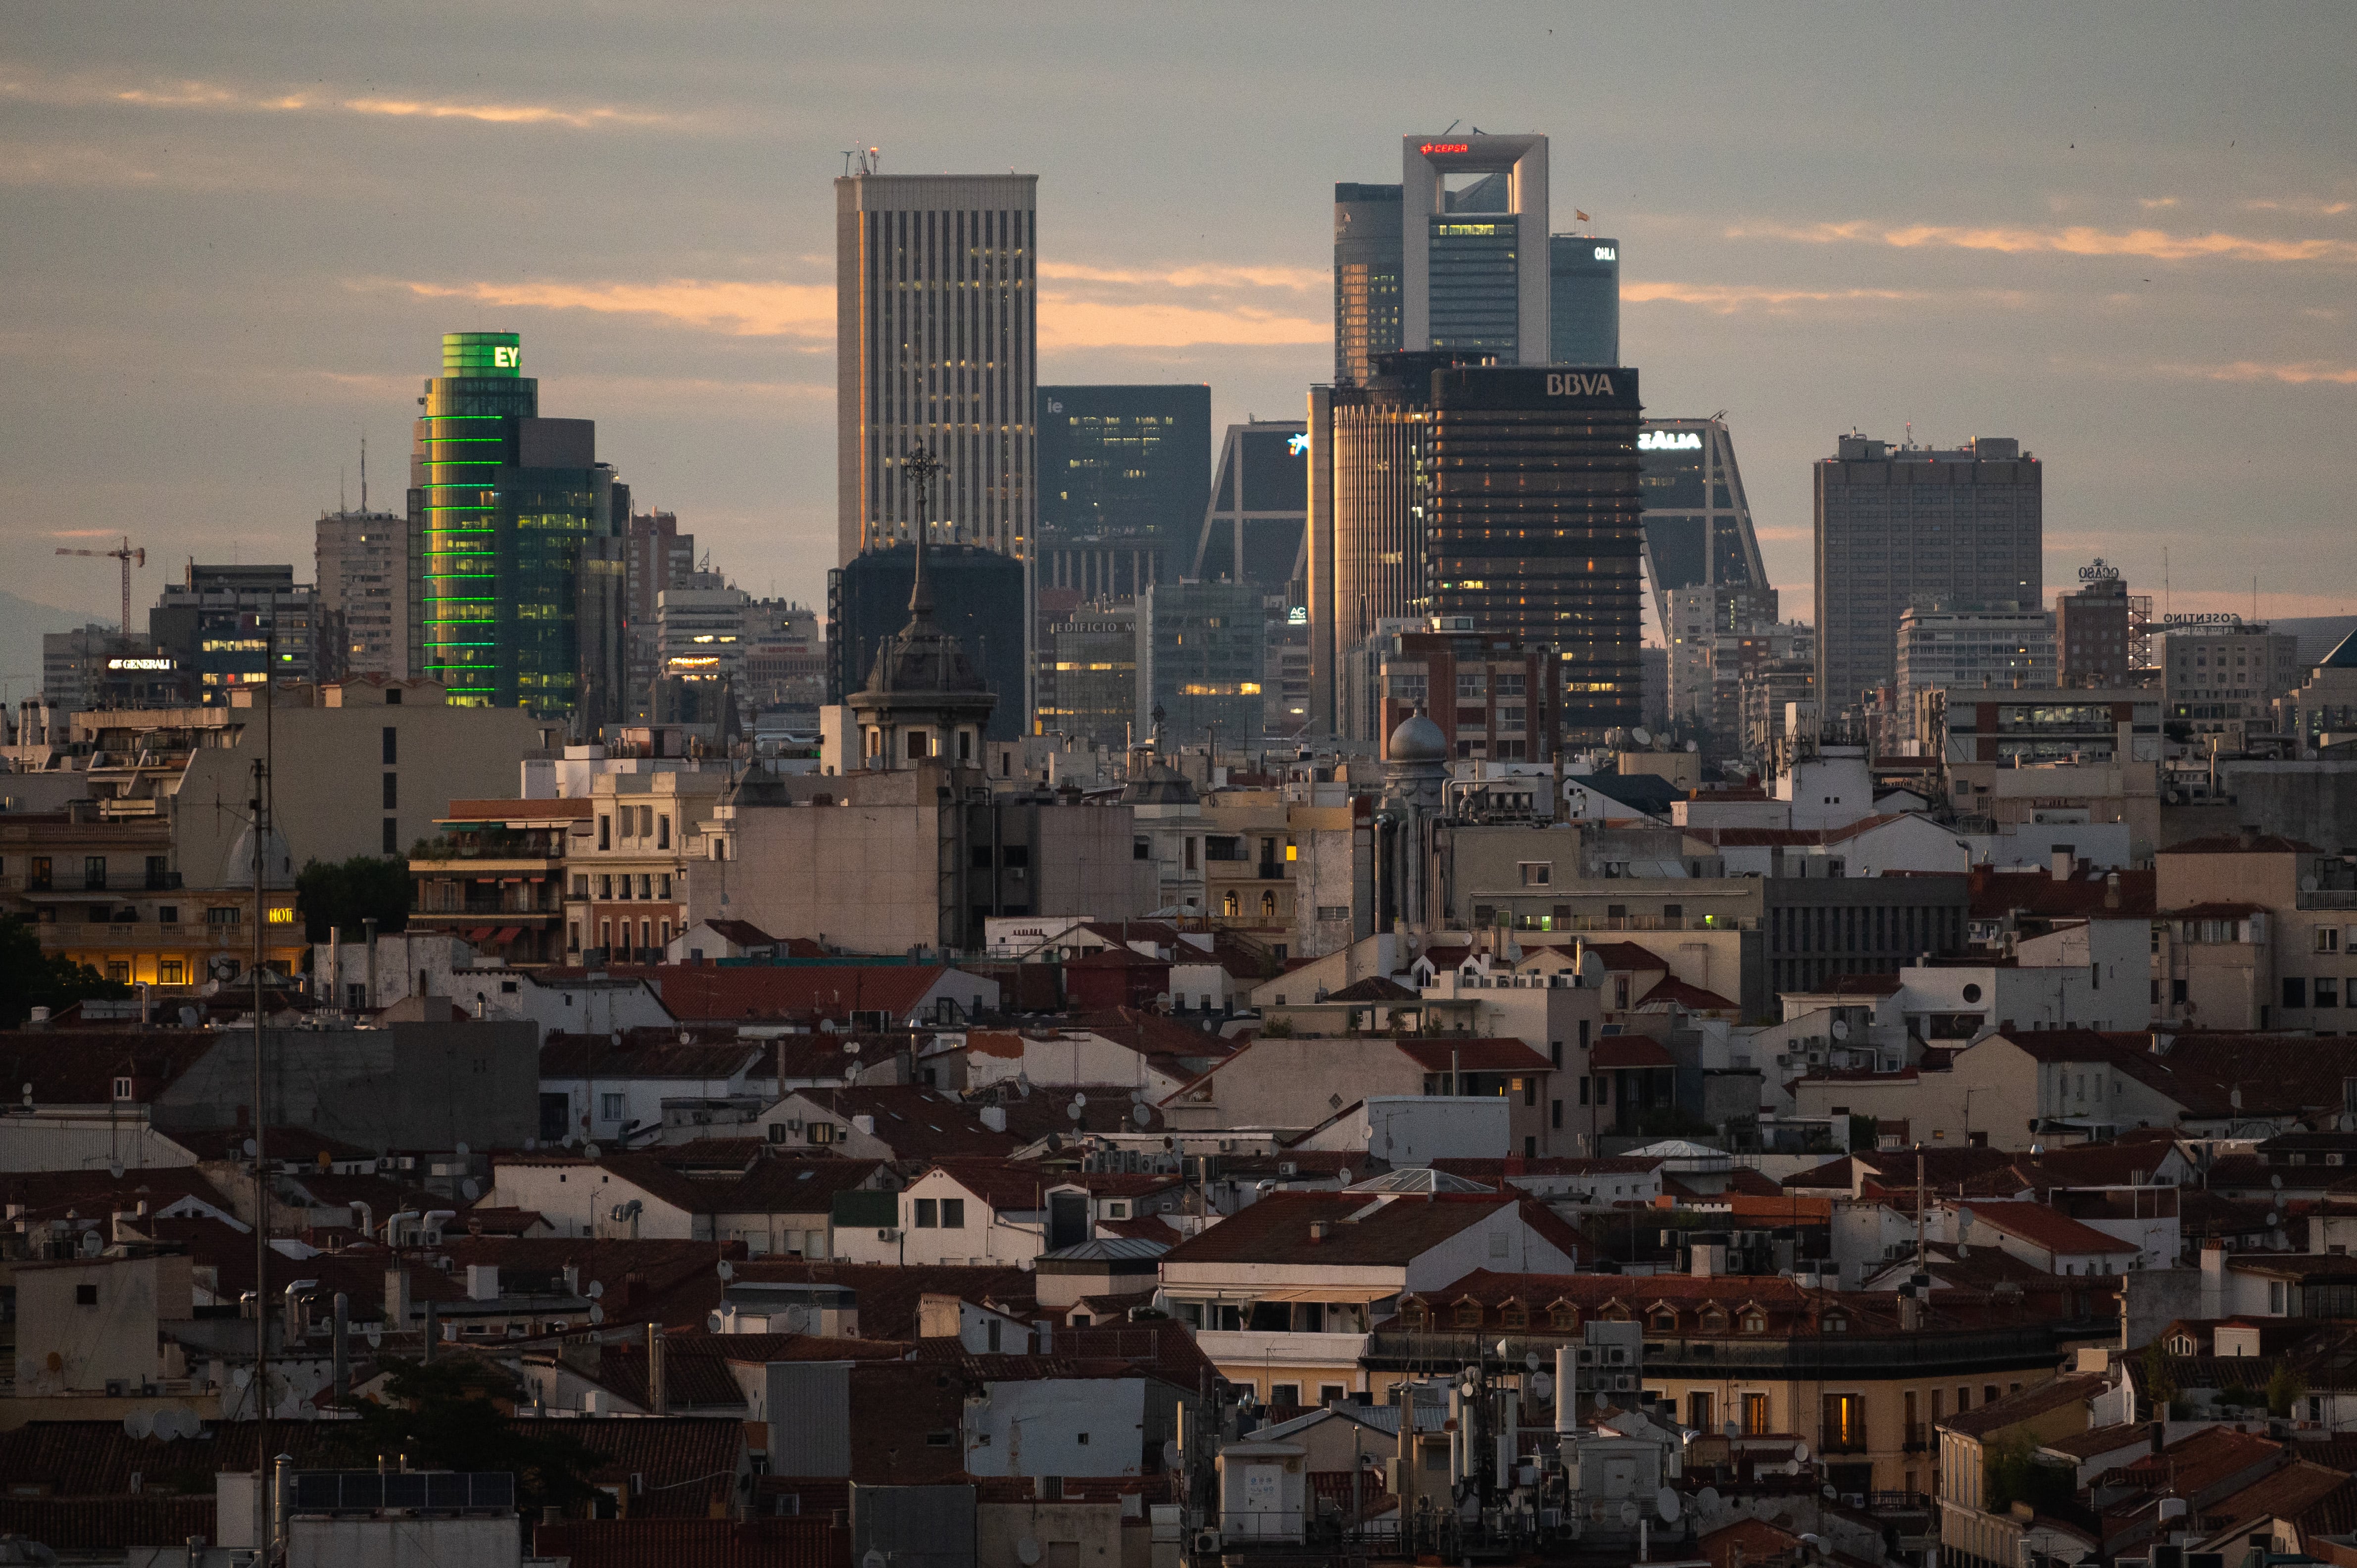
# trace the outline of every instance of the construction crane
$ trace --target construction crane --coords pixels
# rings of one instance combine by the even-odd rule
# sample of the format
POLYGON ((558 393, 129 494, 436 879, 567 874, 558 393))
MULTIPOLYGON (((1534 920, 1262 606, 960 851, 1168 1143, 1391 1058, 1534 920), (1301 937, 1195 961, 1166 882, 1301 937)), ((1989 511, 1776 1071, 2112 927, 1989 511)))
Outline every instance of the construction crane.
POLYGON ((126 535, 120 547, 111 550, 57 548, 56 554, 115 559, 121 563, 121 619, 118 629, 122 635, 130 635, 129 620, 131 609, 131 573, 134 564, 145 567, 145 547, 135 549, 129 545, 126 535))

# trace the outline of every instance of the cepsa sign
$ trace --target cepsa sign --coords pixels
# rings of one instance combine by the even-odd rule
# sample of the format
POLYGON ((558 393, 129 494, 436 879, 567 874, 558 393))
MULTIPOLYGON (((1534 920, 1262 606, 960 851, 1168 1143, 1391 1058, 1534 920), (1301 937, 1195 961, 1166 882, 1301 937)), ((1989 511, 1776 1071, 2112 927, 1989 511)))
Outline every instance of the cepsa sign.
POLYGON ((1418 151, 1424 155, 1463 153, 1470 152, 1469 144, 1434 142, 1420 145, 1418 151))

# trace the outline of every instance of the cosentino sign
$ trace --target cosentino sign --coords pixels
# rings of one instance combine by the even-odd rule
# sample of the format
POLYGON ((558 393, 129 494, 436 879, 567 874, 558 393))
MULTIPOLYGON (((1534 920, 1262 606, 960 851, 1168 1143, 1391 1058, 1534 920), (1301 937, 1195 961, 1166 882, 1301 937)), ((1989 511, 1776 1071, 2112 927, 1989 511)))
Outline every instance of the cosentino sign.
POLYGON ((1638 371, 1626 367, 1465 367, 1437 371, 1433 381, 1436 407, 1555 409, 1566 407, 1639 411, 1638 371))

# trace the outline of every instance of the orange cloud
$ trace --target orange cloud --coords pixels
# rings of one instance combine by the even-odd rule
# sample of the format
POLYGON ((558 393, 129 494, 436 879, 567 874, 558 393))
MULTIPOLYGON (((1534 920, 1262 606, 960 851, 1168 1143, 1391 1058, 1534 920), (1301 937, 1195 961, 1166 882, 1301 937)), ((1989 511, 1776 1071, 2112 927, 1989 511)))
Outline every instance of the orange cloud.
POLYGON ((1919 300, 1929 296, 1922 291, 1881 289, 1816 290, 1751 285, 1693 285, 1671 282, 1623 284, 1621 296, 1624 302, 1683 304, 1727 316, 1751 307, 1783 313, 1797 306, 1867 301, 1878 303, 1919 300))
POLYGON ((117 86, 87 78, 48 79, 14 77, 0 81, 0 96, 59 107, 122 105, 144 108, 259 113, 330 112, 404 118, 454 119, 497 124, 559 125, 576 129, 660 124, 675 117, 611 105, 564 106, 548 104, 453 102, 389 96, 346 97, 326 91, 274 91, 188 79, 137 86, 117 86))
POLYGON ((2314 360, 2277 363, 2241 360, 2219 366, 2165 365, 2158 368, 2166 374, 2212 381, 2234 382, 2272 381, 2294 384, 2315 383, 2357 385, 2357 369, 2314 360))
POLYGON ((2045 253, 2171 261, 2213 258, 2276 263, 2357 262, 2357 242, 2339 240, 2278 240, 2219 232, 2180 236, 2150 228, 2118 231, 2079 226, 2050 230, 2000 226, 1971 227, 1921 224, 1891 227, 1862 220, 1847 222, 1804 225, 1769 224, 1734 227, 1725 231, 1728 238, 1769 238, 1805 243, 1879 243, 1901 249, 1941 247, 2017 254, 2045 253))

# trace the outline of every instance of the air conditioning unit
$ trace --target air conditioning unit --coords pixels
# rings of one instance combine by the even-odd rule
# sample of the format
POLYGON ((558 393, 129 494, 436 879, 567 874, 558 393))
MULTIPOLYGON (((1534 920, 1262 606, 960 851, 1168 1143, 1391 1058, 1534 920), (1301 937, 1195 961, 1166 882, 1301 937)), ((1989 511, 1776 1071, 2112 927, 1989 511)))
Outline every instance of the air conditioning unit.
POLYGON ((1623 1373, 1615 1375, 1614 1387, 1616 1391, 1631 1391, 1635 1384, 1634 1375, 1623 1373))
POLYGON ((1593 1347, 1581 1347, 1578 1351, 1578 1361, 1581 1366, 1591 1366, 1597 1364, 1597 1352, 1593 1347))
POLYGON ((879 1241, 889 1243, 899 1241, 901 1233, 895 1228, 879 1229, 877 1234, 879 1241))
POLYGON ((1292 1177, 1298 1174, 1297 1162, 1280 1162, 1278 1168, 1279 1176, 1292 1177))
POLYGON ((1222 1550, 1222 1539, 1220 1530, 1206 1528, 1196 1530, 1193 1543, 1194 1551, 1200 1555, 1218 1554, 1222 1550))

